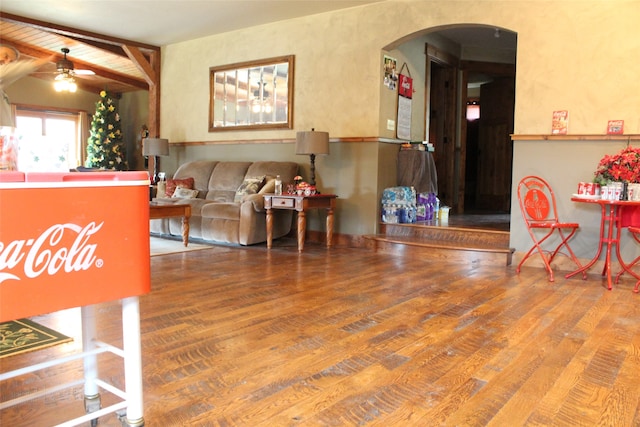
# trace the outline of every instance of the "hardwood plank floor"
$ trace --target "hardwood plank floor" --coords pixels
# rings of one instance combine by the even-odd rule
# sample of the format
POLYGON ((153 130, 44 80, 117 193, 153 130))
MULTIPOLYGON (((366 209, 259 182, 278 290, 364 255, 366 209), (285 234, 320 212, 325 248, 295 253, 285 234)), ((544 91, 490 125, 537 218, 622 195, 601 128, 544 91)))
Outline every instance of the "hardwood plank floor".
MULTIPOLYGON (((299 255, 294 242, 285 240, 269 252, 262 246, 243 248, 221 246, 194 252, 152 257, 152 293, 141 298, 141 317, 146 425, 152 427, 185 426, 525 426, 640 426, 640 295, 632 293, 633 279, 626 277, 610 292, 596 273, 584 281, 577 277, 566 281, 560 273, 552 285, 542 269, 525 266, 519 276, 513 267, 476 267, 386 256, 362 249, 334 248, 330 250, 309 242, 299 255)), ((1 426, 50 426, 70 416, 83 414, 81 386, 0 411, 1 426)), ((1 371, 77 351, 80 345, 79 308, 34 318, 42 323, 75 338, 73 343, 0 360, 1 371)), ((79 377, 80 362, 0 383, 2 401, 79 377)), ((121 345, 120 305, 116 302, 98 305, 99 339, 121 345)), ((122 363, 114 357, 100 356, 100 375, 122 386, 122 363)), ((114 415, 102 417, 99 426, 120 426, 114 415)), ((104 392, 102 406, 116 400, 104 392)))

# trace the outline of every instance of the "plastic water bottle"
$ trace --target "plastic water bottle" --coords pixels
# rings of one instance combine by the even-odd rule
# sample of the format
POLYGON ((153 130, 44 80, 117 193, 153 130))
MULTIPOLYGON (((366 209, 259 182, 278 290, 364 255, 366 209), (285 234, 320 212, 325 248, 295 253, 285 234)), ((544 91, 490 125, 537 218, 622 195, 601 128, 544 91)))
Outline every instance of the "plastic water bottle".
POLYGON ((277 175, 275 181, 275 194, 277 195, 281 195, 282 193, 282 181, 280 175, 277 175))

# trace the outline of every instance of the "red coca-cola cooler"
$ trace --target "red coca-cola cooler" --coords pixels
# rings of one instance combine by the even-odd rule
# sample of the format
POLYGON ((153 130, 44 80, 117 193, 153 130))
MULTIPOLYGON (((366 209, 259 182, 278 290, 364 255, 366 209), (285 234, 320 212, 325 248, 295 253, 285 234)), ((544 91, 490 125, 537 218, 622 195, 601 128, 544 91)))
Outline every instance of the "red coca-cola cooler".
POLYGON ((150 289, 148 176, 146 172, 27 173, 1 172, 0 178, 0 322, 147 293, 150 289))
MULTIPOLYGON (((117 172, 25 173, 0 171, 0 322, 53 312, 74 307, 82 307, 83 351, 78 357, 84 359, 84 394, 94 400, 102 381, 97 378, 96 354, 104 350, 124 356, 126 391, 120 392, 124 402, 109 408, 101 408, 89 403, 86 416, 78 418, 74 422, 85 422, 110 411, 126 409, 126 418, 133 425, 142 425, 142 393, 138 296, 150 292, 149 179, 147 172, 117 172), (123 311, 123 351, 98 342, 92 305, 121 299, 123 311)), ((43 366, 32 366, 18 371, 0 374, 0 381, 43 368, 43 366)), ((3 402, 1 408, 14 404, 3 402)))

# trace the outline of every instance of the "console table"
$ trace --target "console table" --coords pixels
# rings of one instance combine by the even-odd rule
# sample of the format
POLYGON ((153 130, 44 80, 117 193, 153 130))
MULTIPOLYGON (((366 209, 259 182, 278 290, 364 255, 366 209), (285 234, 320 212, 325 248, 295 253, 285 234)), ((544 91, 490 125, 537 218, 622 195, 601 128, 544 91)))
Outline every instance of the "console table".
POLYGON ((297 235, 298 251, 302 252, 304 248, 306 227, 306 212, 311 209, 326 209, 327 214, 326 223, 326 243, 327 247, 331 247, 332 243, 334 214, 336 200, 337 196, 332 194, 317 194, 309 196, 286 194, 281 195, 267 194, 264 197, 266 216, 267 248, 272 248, 273 213, 273 209, 278 209, 293 210, 297 211, 297 235))

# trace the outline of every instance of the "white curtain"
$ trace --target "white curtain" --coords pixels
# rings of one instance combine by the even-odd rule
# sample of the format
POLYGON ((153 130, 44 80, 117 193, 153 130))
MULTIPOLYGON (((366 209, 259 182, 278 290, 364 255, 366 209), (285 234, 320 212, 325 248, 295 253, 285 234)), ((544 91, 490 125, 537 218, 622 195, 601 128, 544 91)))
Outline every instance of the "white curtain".
POLYGON ((79 127, 77 147, 77 152, 81 167, 85 165, 87 154, 87 143, 89 135, 89 120, 87 112, 83 111, 79 113, 79 127))

